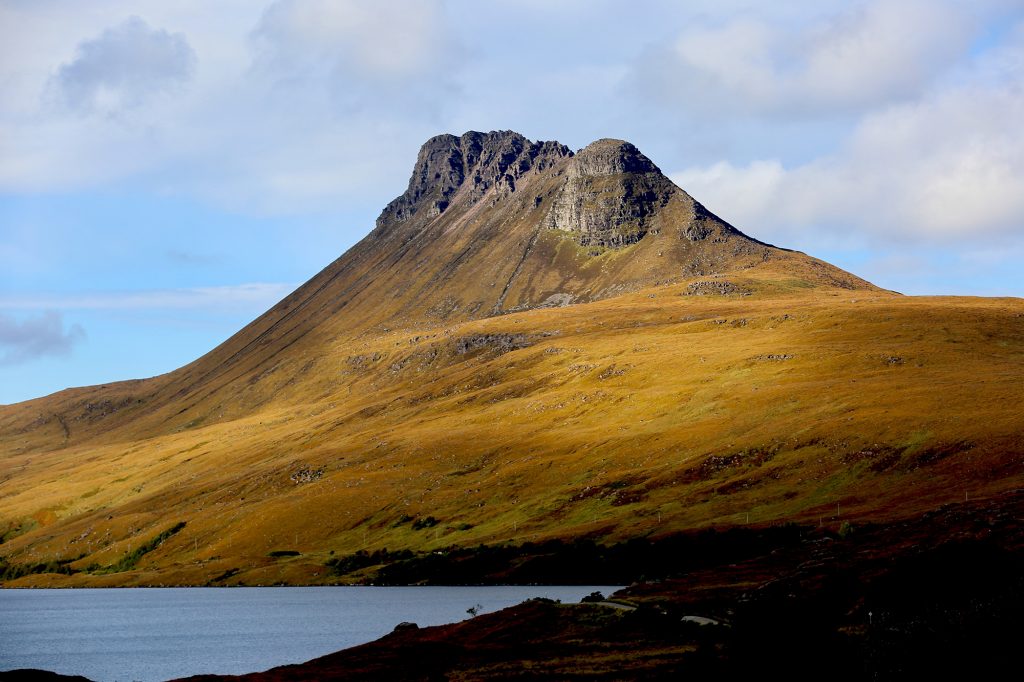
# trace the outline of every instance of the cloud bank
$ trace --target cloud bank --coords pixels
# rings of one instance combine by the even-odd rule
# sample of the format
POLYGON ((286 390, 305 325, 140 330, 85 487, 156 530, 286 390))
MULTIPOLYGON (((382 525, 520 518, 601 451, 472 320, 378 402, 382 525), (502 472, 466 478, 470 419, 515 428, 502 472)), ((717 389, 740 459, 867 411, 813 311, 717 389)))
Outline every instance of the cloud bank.
POLYGON ((861 4, 798 27, 768 20, 737 19, 685 28, 673 41, 653 47, 635 66, 634 78, 640 83, 643 94, 673 105, 685 106, 689 113, 704 116, 766 116, 804 119, 862 111, 873 106, 914 97, 954 64, 970 43, 976 29, 973 17, 944 3, 919 0, 898 0, 861 4))
POLYGON ((197 57, 183 34, 152 28, 136 15, 104 31, 98 37, 80 42, 74 60, 60 66, 51 82, 55 95, 63 105, 76 112, 86 114, 97 112, 111 115, 124 110, 135 108, 159 94, 173 91, 189 80, 195 68, 197 57))
POLYGON ((788 165, 775 158, 754 160, 743 165, 725 161, 687 168, 671 174, 675 182, 740 226, 755 226, 780 239, 811 228, 843 234, 852 230, 866 237, 949 245, 970 237, 1024 237, 1024 135, 1019 122, 1024 119, 1024 93, 1020 79, 1024 39, 975 63, 956 85, 936 90, 912 102, 893 105, 864 115, 838 150, 802 164, 788 165))
POLYGON ((267 7, 251 35, 256 51, 257 65, 276 72, 283 78, 302 80, 323 76, 340 80, 358 81, 379 86, 383 82, 408 84, 412 80, 428 76, 452 64, 455 41, 444 18, 441 3, 434 0, 395 0, 387 4, 362 0, 279 0, 267 7))
POLYGON ((35 317, 30 317, 20 321, 0 313, 0 366, 21 364, 46 356, 68 356, 75 345, 85 340, 86 336, 85 330, 79 324, 72 324, 66 331, 61 314, 53 311, 49 311, 35 317))
POLYGON ((231 310, 240 307, 270 307, 295 289, 295 285, 278 283, 247 283, 237 285, 126 292, 105 292, 58 295, 16 295, 0 296, 0 309, 15 310, 34 310, 42 308, 56 308, 66 310, 150 310, 171 309, 208 310, 226 309, 231 310))

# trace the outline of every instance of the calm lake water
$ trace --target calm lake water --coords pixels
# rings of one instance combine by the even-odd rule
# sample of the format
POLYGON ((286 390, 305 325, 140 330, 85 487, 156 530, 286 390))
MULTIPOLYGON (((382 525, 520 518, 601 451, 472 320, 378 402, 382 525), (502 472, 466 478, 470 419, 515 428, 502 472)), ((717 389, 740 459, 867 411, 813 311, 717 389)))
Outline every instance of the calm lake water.
POLYGON ((598 589, 606 595, 619 588, 603 586, 505 586, 497 587, 331 587, 0 590, 0 671, 22 668, 39 668, 66 674, 82 675, 98 682, 131 681, 150 682, 203 673, 240 674, 303 661, 381 637, 400 622, 411 621, 423 626, 453 622, 468 618, 467 609, 480 604, 482 612, 491 612, 538 596, 573 602, 598 589))

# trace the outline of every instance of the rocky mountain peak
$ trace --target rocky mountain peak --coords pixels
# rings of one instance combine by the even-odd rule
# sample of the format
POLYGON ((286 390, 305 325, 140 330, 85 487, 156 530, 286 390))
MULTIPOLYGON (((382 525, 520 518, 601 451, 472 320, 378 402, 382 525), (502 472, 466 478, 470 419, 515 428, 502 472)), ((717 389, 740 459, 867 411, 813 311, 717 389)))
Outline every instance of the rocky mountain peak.
POLYGON ((651 220, 676 192, 688 199, 658 168, 631 143, 615 139, 601 139, 585 147, 568 164, 565 181, 555 198, 546 219, 547 227, 572 233, 579 245, 618 248, 635 243, 644 237, 651 228, 651 220))
MULTIPOLYGON (((420 149, 406 191, 385 207, 376 224, 385 231, 414 217, 421 221, 434 219, 456 205, 467 209, 489 194, 494 201, 543 176, 544 186, 537 185, 532 207, 540 209, 541 222, 546 228, 569 233, 582 247, 619 248, 639 242, 647 233, 659 230, 656 218, 675 196, 684 205, 692 223, 707 212, 668 179, 650 159, 625 140, 606 138, 593 142, 574 155, 566 146, 556 142, 532 141, 515 131, 468 132, 460 136, 445 134, 430 138, 420 149)), ((690 226, 684 231, 690 241, 702 239, 712 233, 708 228, 690 226)))
POLYGON ((621 174, 631 174, 662 173, 655 164, 630 143, 621 140, 604 138, 593 142, 578 153, 570 166, 569 173, 581 176, 601 176, 621 174))
POLYGON ((462 198, 468 205, 474 203, 493 187, 506 192, 514 192, 519 178, 532 171, 543 170, 573 154, 566 146, 556 142, 532 141, 513 131, 494 131, 486 133, 470 131, 460 136, 446 134, 432 137, 421 147, 406 191, 387 206, 376 223, 403 222, 413 216, 425 211, 428 217, 438 216, 449 208, 457 193, 463 192, 462 198))

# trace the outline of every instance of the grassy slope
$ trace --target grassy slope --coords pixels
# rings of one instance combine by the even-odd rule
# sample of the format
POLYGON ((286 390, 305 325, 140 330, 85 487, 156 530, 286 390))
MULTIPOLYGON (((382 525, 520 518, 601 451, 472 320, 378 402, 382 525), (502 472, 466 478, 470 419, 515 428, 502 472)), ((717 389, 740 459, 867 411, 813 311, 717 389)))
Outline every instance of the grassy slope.
MULTIPOLYGON (((279 380, 253 383, 236 415, 223 415, 225 397, 215 392, 190 398, 190 421, 159 432, 144 420, 67 445, 57 423, 24 432, 6 429, 0 471, 0 530, 8 531, 0 555, 15 563, 79 557, 71 566, 114 565, 132 550, 182 520, 188 526, 139 559, 135 570, 101 575, 29 575, 14 584, 60 585, 201 584, 234 569, 228 583, 329 582, 323 560, 362 548, 418 548, 599 533, 613 539, 715 524, 892 519, 952 501, 1021 486, 1024 481, 1024 418, 1017 407, 1024 373, 1024 303, 1018 299, 922 298, 805 285, 791 267, 774 269, 770 263, 726 278, 750 296, 686 296, 691 280, 568 308, 537 310, 416 331, 386 332, 337 342, 324 331, 305 335, 275 370, 279 380), (439 518, 439 525, 417 531, 403 517, 439 518), (268 558, 273 550, 298 550, 299 557, 268 558)), ((100 397, 124 388, 95 389, 100 397)))
POLYGON ((581 247, 569 231, 544 227, 546 208, 558 194, 566 159, 561 165, 522 177, 514 194, 495 193, 473 202, 468 188, 453 197, 453 205, 440 216, 420 214, 402 223, 381 222, 366 238, 273 308, 206 355, 173 372, 150 379, 66 390, 54 395, 0 409, 0 455, 104 442, 150 438, 214 423, 235 421, 271 409, 310 401, 314 384, 326 396, 348 386, 346 382, 323 381, 321 371, 332 371, 331 358, 341 348, 357 356, 362 348, 372 354, 389 333, 400 333, 399 338, 436 334, 466 321, 541 305, 553 295, 577 302, 595 301, 690 276, 755 268, 785 269, 791 278, 819 285, 875 290, 869 283, 803 254, 776 249, 747 238, 711 216, 697 213, 692 199, 679 188, 651 220, 651 232, 638 243, 619 249, 581 247), (686 234, 696 229, 704 238, 692 240, 686 234))

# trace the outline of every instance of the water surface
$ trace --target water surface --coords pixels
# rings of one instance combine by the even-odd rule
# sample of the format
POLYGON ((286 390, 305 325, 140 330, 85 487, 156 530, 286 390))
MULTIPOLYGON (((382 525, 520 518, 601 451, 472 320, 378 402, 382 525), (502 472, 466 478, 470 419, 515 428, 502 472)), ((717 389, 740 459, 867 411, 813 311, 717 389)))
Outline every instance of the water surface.
POLYGON ((587 586, 485 586, 481 587, 331 587, 0 590, 0 669, 37 668, 72 675, 82 675, 98 682, 131 681, 150 682, 203 673, 240 674, 303 661, 381 637, 400 622, 411 621, 423 626, 454 622, 468 617, 467 609, 480 605, 480 612, 491 612, 539 595, 571 603, 597 589, 606 595, 618 588, 587 586))

